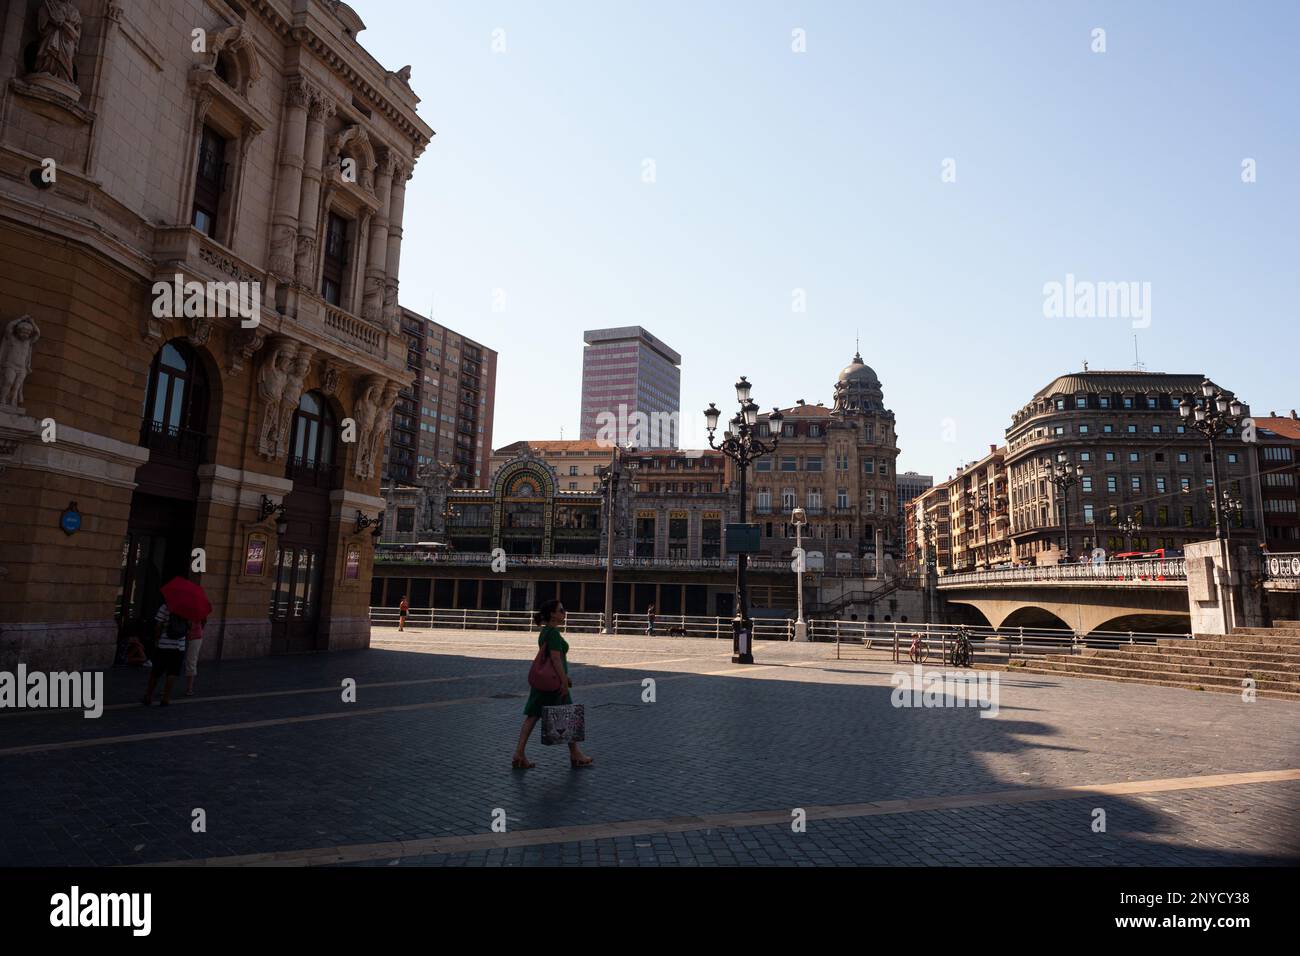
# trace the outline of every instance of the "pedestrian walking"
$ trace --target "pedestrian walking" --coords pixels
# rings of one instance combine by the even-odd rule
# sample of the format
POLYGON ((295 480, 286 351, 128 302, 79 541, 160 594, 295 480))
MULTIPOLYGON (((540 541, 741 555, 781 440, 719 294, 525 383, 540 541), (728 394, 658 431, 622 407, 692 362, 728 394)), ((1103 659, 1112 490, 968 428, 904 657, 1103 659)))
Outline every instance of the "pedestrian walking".
POLYGON ((398 630, 403 631, 409 609, 407 596, 403 595, 399 604, 399 623, 398 630))
POLYGON ((154 655, 146 692, 141 702, 146 706, 151 706, 154 693, 160 678, 165 677, 160 706, 168 706, 176 677, 180 675, 183 665, 190 622, 180 615, 171 611, 167 604, 163 602, 155 617, 156 638, 154 655))
POLYGON ((655 605, 651 604, 647 609, 646 615, 647 617, 647 627, 646 634, 650 636, 654 635, 656 612, 655 605))
MULTIPOLYGON (((558 685, 555 691, 545 691, 532 688, 524 709, 525 716, 512 761, 512 769, 531 769, 536 765, 526 758, 525 749, 533 728, 542 717, 544 707, 571 704, 571 681, 569 677, 567 655, 570 648, 559 629, 565 624, 566 612, 560 601, 552 599, 545 602, 535 615, 535 624, 542 626, 538 638, 539 658, 544 660, 544 666, 551 669, 558 685)), ((583 753, 576 742, 569 742, 571 768, 577 769, 591 767, 594 760, 583 753)))

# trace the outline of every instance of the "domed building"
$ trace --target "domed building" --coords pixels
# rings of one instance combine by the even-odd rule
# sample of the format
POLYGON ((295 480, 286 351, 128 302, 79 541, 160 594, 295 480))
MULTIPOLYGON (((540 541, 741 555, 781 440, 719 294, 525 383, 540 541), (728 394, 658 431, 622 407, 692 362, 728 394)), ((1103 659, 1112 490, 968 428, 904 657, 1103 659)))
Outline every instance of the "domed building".
MULTIPOLYGON (((757 461, 748 484, 749 512, 761 528, 764 551, 776 556, 788 556, 796 540, 790 515, 795 507, 803 507, 809 519, 802 536, 812 566, 822 561, 827 570, 874 555, 877 531, 881 533, 886 554, 899 554, 895 467, 898 451, 894 413, 885 407, 881 380, 856 351, 851 362, 841 370, 834 384, 832 406, 800 400, 793 407, 782 409, 784 421, 776 452, 757 461)), ((759 431, 764 440, 771 437, 765 416, 760 417, 759 431)))

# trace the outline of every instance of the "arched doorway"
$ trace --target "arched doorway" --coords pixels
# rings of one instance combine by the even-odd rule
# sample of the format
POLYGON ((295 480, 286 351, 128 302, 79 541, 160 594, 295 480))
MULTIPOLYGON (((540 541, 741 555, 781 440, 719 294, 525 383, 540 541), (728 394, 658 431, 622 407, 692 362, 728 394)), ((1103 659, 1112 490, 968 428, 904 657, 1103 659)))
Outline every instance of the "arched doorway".
POLYGON ((320 649, 319 628, 322 582, 328 556, 330 503, 329 494, 339 479, 336 457, 337 429, 333 413, 323 395, 315 391, 304 393, 294 414, 286 475, 293 483, 293 490, 284 498, 287 528, 278 541, 271 612, 272 634, 271 653, 301 653, 320 649))
POLYGON ((120 586, 116 607, 119 648, 131 634, 146 636, 162 599, 159 589, 168 579, 188 572, 192 557, 199 466, 209 460, 210 411, 213 405, 208 375, 198 352, 183 339, 173 339, 153 356, 141 416, 139 444, 149 450, 149 460, 136 470, 137 489, 133 493, 126 537, 122 546, 120 586))

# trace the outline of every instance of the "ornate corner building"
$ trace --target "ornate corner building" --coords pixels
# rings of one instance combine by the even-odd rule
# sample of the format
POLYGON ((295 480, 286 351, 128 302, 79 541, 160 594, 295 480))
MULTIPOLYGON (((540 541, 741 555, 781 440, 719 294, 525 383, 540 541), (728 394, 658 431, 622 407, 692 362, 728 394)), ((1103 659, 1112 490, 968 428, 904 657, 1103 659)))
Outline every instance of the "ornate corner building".
MULTIPOLYGON (((750 479, 747 505, 751 520, 760 524, 763 550, 775 556, 788 556, 795 543, 795 530, 789 519, 794 507, 804 508, 809 524, 802 534, 806 552, 823 551, 827 562, 842 554, 852 561, 873 554, 878 531, 887 550, 901 556, 895 466, 899 451, 894 413, 884 405, 882 384, 876 374, 856 352, 851 363, 840 372, 833 389, 833 407, 800 403, 783 411, 785 418, 775 454, 758 459, 750 479)), ((770 434, 765 415, 759 418, 759 434, 766 439, 770 434)))
POLYGON ((119 639, 150 621, 165 580, 190 572, 214 604, 203 655, 229 657, 366 645, 372 544, 356 514, 377 514, 384 445, 398 397, 412 385, 397 301, 405 190, 414 165, 434 133, 417 115, 408 69, 387 71, 358 44, 363 22, 345 3, 322 0, 183 0, 160 6, 101 0, 8 0, 0 5, 0 331, 0 668, 20 658, 33 667, 101 667, 112 662, 119 639))

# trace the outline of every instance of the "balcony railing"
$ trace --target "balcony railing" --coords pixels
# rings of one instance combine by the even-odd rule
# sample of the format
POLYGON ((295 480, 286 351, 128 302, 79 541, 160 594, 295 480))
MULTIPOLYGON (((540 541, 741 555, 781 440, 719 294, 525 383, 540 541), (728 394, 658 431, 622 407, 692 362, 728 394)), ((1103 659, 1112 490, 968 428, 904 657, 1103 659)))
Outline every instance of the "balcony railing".
POLYGON ((325 304, 325 327, 333 336, 362 350, 375 355, 382 354, 385 336, 382 330, 335 306, 325 304))
POLYGON ((203 462, 206 453, 207 435, 201 432, 166 425, 158 421, 147 421, 143 424, 140 444, 161 457, 188 463, 203 462))
POLYGON ((1264 561, 1265 573, 1268 580, 1293 582, 1300 583, 1300 553, 1266 554, 1264 561))
POLYGON ((291 457, 289 461, 286 476, 297 485, 327 489, 334 488, 338 473, 338 466, 298 457, 291 457))

